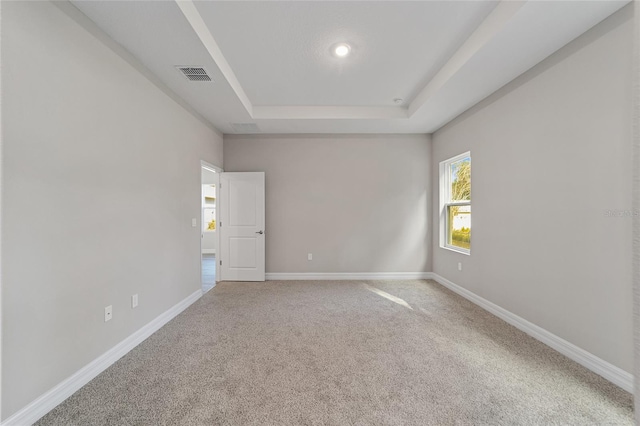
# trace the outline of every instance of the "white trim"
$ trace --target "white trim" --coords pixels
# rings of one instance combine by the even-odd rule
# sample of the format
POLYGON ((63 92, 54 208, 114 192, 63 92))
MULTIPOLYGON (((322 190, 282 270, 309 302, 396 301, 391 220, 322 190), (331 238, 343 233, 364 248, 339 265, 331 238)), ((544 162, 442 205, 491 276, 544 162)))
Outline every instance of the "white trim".
POLYGON ((30 425, 34 423, 105 370, 183 311, 202 296, 202 290, 198 290, 163 313, 131 335, 60 383, 56 386, 36 399, 3 422, 1 426, 17 425, 30 425))
POLYGON ((444 203, 448 206, 469 206, 471 205, 471 201, 458 201, 456 202, 450 202, 444 203))
POLYGON ((384 106, 295 106, 253 106, 253 111, 252 118, 257 120, 268 119, 280 119, 284 120, 291 119, 311 119, 315 120, 324 119, 408 119, 407 109, 403 107, 384 106))
POLYGON ((414 279, 432 279, 432 273, 428 272, 384 272, 368 273, 363 272, 359 273, 266 273, 266 280, 391 280, 414 279))
POLYGON ((461 248, 455 246, 449 245, 443 245, 445 246, 441 246, 440 248, 448 250, 461 254, 465 255, 470 256, 470 250, 461 248))
POLYGON ((202 254, 216 254, 216 249, 202 249, 202 254))
POLYGON ((222 173, 224 170, 220 167, 219 167, 207 162, 207 161, 202 160, 200 161, 201 165, 201 168, 203 168, 214 173, 222 173))
POLYGON ((432 273, 432 279, 508 323, 538 340, 583 366, 629 392, 633 392, 634 384, 633 375, 617 367, 581 348, 526 320, 495 304, 458 285, 435 273, 432 273))

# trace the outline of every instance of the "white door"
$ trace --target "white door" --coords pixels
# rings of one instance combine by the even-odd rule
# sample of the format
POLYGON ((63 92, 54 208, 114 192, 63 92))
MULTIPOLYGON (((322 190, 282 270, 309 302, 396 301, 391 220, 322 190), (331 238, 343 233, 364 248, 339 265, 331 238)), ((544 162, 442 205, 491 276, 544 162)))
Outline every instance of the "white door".
POLYGON ((220 174, 219 202, 220 234, 220 280, 225 281, 265 281, 265 172, 231 172, 220 174))

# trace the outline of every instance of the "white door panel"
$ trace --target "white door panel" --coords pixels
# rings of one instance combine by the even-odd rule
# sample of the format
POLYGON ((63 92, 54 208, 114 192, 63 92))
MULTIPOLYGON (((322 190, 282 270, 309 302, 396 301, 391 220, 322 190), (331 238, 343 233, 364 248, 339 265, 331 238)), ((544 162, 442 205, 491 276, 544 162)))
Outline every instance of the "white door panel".
POLYGON ((255 237, 229 237, 230 248, 229 267, 234 268, 257 268, 257 238, 255 237))
POLYGON ((222 262, 220 266, 221 280, 226 281, 265 281, 265 193, 264 189, 265 177, 264 172, 233 172, 220 174, 220 257, 222 262))
POLYGON ((231 180, 229 183, 229 226, 256 226, 258 219, 256 216, 258 212, 256 208, 256 187, 254 182, 238 181, 231 180))

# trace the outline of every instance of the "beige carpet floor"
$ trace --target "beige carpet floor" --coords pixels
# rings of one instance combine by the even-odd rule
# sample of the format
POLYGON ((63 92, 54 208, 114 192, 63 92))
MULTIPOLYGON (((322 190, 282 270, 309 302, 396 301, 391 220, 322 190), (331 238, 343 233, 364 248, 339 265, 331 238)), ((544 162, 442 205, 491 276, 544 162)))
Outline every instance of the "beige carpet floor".
POLYGON ((631 395, 432 281, 384 281, 220 283, 212 291, 43 418, 39 425, 581 425, 631 425, 633 412, 631 395))

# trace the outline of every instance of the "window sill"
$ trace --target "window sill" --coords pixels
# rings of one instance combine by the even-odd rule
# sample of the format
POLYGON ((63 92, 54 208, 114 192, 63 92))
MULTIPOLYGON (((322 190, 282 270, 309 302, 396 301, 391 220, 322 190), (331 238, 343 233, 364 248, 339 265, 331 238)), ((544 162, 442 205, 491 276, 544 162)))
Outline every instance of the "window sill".
POLYGON ((449 246, 442 246, 441 244, 440 248, 462 254, 470 256, 470 250, 467 250, 455 247, 449 246))

